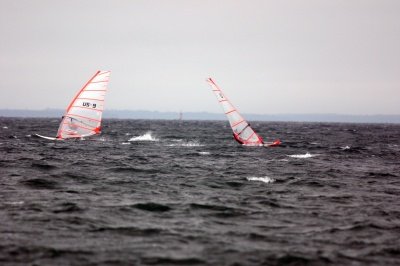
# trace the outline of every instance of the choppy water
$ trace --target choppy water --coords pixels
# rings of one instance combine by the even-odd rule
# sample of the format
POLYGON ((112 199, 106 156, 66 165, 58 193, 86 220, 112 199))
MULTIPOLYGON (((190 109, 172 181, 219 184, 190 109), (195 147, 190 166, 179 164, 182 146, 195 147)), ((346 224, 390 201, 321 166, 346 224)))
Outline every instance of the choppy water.
POLYGON ((234 142, 226 122, 118 120, 105 120, 102 135, 93 140, 54 142, 30 137, 33 132, 54 137, 59 119, 22 119, 0 118, 0 265, 369 265, 400 265, 400 125, 334 124, 308 123, 251 123, 267 141, 279 137, 284 144, 277 148, 242 147, 234 142))

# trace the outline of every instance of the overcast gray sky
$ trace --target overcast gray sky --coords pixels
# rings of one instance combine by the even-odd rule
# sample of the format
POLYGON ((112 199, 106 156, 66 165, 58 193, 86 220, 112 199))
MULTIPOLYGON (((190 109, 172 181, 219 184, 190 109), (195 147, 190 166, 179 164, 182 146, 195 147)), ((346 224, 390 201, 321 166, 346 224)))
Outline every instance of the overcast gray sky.
POLYGON ((289 113, 388 114, 400 114, 400 1, 396 0, 234 0, 191 0, 69 1, 44 0, 32 1, 1 0, 0 19, 0 108, 32 109, 65 108, 78 89, 99 69, 112 71, 105 108, 116 109, 174 111, 199 111, 218 112, 222 111, 204 79, 212 76, 241 112, 266 114, 289 113))

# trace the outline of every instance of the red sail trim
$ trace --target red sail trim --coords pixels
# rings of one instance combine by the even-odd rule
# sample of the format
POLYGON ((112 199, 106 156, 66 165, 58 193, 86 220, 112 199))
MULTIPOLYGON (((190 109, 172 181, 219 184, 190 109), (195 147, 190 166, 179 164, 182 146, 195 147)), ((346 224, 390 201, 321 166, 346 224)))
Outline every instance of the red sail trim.
POLYGON ((94 121, 100 122, 101 124, 101 120, 96 119, 84 116, 82 116, 74 114, 70 114, 67 116, 72 116, 79 117, 87 119, 94 121))
POLYGON ((229 114, 236 111, 236 109, 234 109, 230 111, 224 114, 229 114))
POLYGON ((103 110, 101 110, 94 108, 79 106, 73 106, 70 108, 79 108, 91 110, 101 112, 103 112, 103 110))
POLYGON ((91 100, 100 101, 102 101, 103 103, 104 100, 92 98, 84 98, 78 97, 77 99, 91 100))
POLYGON ((95 90, 87 89, 89 90, 85 90, 85 92, 88 91, 107 91, 105 90, 95 90))

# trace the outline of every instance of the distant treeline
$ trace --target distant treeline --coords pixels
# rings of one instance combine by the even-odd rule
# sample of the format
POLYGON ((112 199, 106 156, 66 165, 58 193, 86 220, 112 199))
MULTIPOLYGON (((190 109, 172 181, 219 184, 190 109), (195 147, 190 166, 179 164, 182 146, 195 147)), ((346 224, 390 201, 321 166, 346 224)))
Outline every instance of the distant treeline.
MULTIPOLYGON (((330 122, 381 123, 400 123, 400 115, 352 115, 330 114, 270 114, 272 115, 264 114, 242 114, 247 120, 256 121, 283 121, 306 122, 330 122)), ((179 112, 167 112, 132 110, 107 110, 104 113, 104 118, 131 119, 158 119, 175 120, 179 119, 179 112)), ((64 114, 64 110, 58 109, 28 110, 0 109, 0 116, 7 117, 60 117, 64 114)), ((183 120, 226 120, 225 116, 222 114, 203 112, 183 112, 182 116, 183 120)))

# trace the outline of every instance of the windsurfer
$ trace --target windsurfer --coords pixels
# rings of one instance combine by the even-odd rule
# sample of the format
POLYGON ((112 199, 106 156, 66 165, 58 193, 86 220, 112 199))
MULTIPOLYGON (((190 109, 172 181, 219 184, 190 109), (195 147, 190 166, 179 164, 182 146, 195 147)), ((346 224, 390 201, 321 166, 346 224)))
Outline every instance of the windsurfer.
MULTIPOLYGON (((225 113, 229 121, 230 126, 233 132, 233 138, 239 143, 243 145, 250 146, 269 146, 269 142, 264 142, 262 138, 252 129, 249 123, 240 115, 238 111, 226 97, 221 90, 211 78, 207 79, 207 81, 211 85, 212 90, 225 113)), ((277 141, 274 145, 280 145, 277 141)))
POLYGON ((244 144, 244 142, 239 138, 238 134, 234 133, 233 132, 233 136, 236 141, 240 144, 244 144))
POLYGON ((99 127, 101 126, 97 127, 93 130, 96 134, 100 134, 101 132, 101 127, 99 127))

